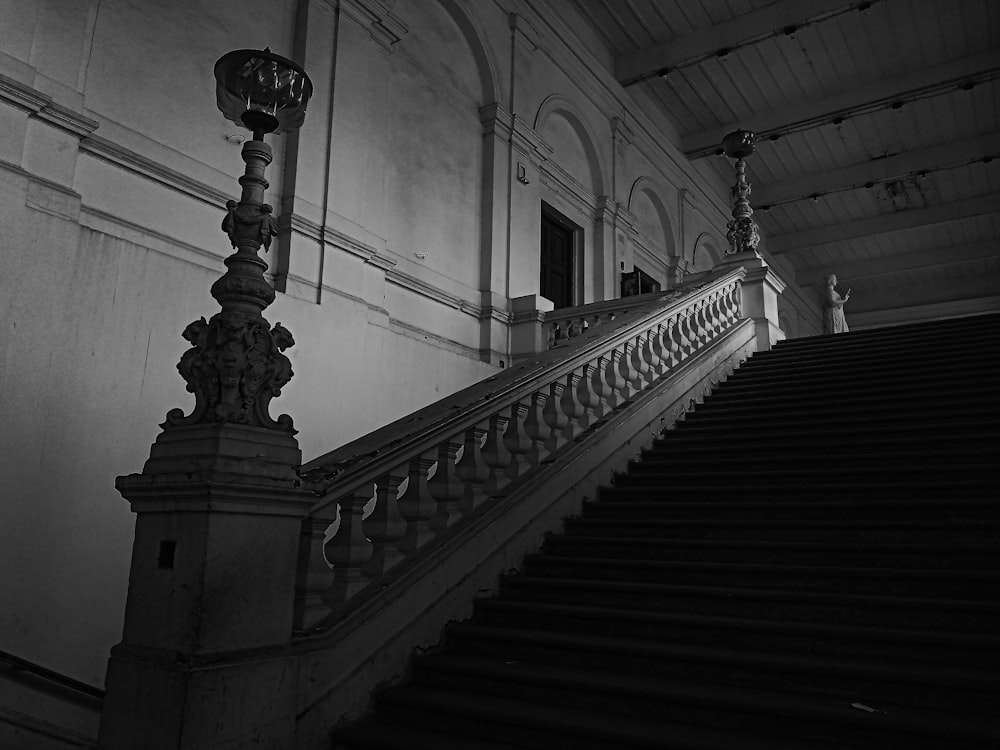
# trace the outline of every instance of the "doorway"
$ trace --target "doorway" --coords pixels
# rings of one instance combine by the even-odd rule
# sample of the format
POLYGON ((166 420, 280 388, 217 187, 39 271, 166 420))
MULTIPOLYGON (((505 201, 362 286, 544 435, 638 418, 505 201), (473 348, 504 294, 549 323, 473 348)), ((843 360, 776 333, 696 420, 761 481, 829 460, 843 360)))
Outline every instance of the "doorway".
POLYGON ((540 265, 540 294, 554 303, 555 309, 576 305, 574 290, 576 232, 581 230, 543 203, 541 218, 540 265))

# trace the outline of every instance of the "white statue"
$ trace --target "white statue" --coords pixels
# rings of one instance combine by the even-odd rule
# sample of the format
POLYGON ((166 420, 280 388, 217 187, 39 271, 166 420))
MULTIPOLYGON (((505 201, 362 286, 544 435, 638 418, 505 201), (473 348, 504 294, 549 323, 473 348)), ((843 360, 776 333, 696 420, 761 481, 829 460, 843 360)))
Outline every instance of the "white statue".
POLYGON ((844 314, 843 307, 850 297, 850 288, 842 298, 836 290, 837 278, 835 274, 831 274, 826 279, 826 289, 824 297, 823 325, 824 333, 829 334, 843 333, 849 330, 844 314))

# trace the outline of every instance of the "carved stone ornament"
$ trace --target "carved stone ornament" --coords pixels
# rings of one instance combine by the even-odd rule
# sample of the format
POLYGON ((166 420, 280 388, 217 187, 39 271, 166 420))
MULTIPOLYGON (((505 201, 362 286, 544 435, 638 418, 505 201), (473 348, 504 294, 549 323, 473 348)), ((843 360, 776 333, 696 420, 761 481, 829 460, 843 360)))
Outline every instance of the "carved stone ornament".
POLYGON ((758 228, 753 219, 747 216, 731 220, 727 224, 728 230, 726 235, 730 246, 729 253, 735 253, 748 251, 755 252, 759 246, 760 240, 758 228))
POLYGON ((277 221, 272 215, 273 208, 268 204, 256 205, 238 203, 234 200, 229 200, 226 205, 227 213, 222 223, 222 229, 229 237, 233 248, 239 248, 241 241, 250 241, 258 246, 262 245, 265 251, 269 250, 272 239, 277 233, 277 221))
POLYGON ((282 414, 276 421, 270 417, 268 410, 271 399, 281 394, 281 389, 293 376, 290 360, 282 352, 295 344, 291 333, 279 323, 271 327, 261 316, 236 310, 223 310, 206 322, 204 316, 188 325, 182 335, 193 346, 182 355, 177 367, 197 401, 191 415, 184 416, 182 409, 172 409, 167 414, 163 428, 204 423, 233 423, 278 429, 295 434, 291 417, 282 414))

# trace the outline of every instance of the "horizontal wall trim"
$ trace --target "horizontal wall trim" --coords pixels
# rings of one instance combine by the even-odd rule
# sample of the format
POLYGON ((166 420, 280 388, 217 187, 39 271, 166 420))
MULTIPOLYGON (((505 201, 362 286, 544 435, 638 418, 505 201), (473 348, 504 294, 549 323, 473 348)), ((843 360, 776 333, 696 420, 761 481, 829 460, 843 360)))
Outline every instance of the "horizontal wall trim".
POLYGON ((10 77, 0 74, 0 99, 39 118, 60 129, 81 137, 90 134, 99 127, 99 122, 69 108, 55 102, 52 97, 10 77))
POLYGON ((197 180, 99 136, 90 135, 81 140, 80 147, 82 152, 185 195, 215 208, 224 209, 227 200, 233 198, 230 194, 197 180))

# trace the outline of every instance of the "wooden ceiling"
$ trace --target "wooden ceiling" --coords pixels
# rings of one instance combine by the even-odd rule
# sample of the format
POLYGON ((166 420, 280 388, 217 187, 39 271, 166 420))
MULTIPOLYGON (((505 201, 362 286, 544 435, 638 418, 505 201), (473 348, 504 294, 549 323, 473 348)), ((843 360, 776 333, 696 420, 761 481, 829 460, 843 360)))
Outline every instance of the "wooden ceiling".
POLYGON ((826 273, 836 271, 842 285, 853 288, 849 319, 866 326, 1000 308, 1000 3, 995 0, 650 0, 584 0, 577 7, 615 56, 615 76, 646 109, 667 120, 689 158, 705 160, 727 183, 732 181, 732 161, 718 154, 723 135, 740 127, 757 133, 757 152, 747 160, 753 203, 767 251, 790 262, 800 285, 819 286, 826 273))

